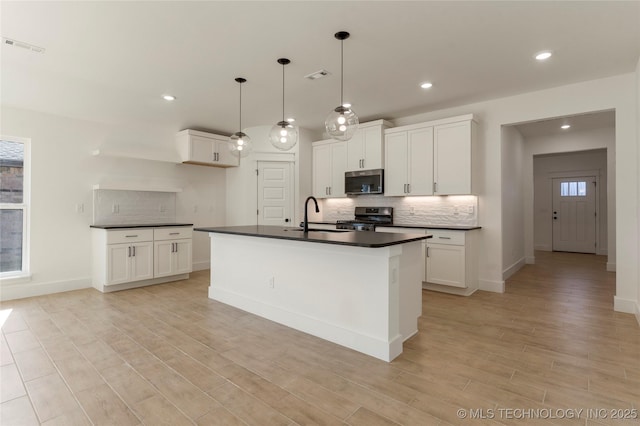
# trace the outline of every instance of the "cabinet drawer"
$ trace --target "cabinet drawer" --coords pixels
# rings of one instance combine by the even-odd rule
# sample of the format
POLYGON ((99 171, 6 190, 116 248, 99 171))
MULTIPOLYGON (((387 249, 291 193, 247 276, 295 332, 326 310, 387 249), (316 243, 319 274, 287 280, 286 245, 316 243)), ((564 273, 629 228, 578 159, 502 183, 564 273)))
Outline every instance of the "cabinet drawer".
POLYGON ((433 237, 427 240, 427 244, 435 244, 458 245, 465 245, 465 231, 439 230, 433 229, 429 229, 428 233, 432 235, 433 237))
POLYGON ((154 229, 154 240, 158 241, 161 240, 188 239, 192 239, 192 228, 188 227, 175 227, 173 228, 158 228, 154 229))
POLYGON ((131 228, 133 229, 117 230, 111 230, 107 231, 107 244, 115 244, 135 242, 149 241, 153 241, 153 229, 145 229, 131 228))

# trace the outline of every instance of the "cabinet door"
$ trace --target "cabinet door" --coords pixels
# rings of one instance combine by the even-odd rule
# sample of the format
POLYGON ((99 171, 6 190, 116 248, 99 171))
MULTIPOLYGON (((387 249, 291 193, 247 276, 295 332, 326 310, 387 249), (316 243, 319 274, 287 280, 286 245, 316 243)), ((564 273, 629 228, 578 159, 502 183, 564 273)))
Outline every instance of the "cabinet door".
POLYGON ((135 243, 131 245, 132 249, 132 256, 130 257, 131 267, 130 281, 144 280, 153 278, 153 242, 142 242, 140 243, 135 243))
POLYGON ((433 127, 427 127, 427 128, 412 130, 408 132, 408 169, 409 177, 408 181, 409 185, 408 191, 408 195, 433 195, 433 127))
POLYGON ((329 195, 329 188, 331 185, 331 145, 323 145, 313 146, 313 195, 317 198, 327 198, 329 195))
POLYGON ((353 136, 347 143, 347 154, 346 171, 352 171, 356 170, 363 169, 364 155, 364 144, 365 142, 364 137, 364 133, 362 129, 358 129, 353 136))
POLYGON ((435 189, 435 194, 440 195, 467 194, 471 194, 471 121, 436 126, 434 137, 434 179, 436 183, 435 189))
POLYGON ((214 159, 214 141, 211 139, 198 136, 191 136, 191 156, 190 161, 204 163, 212 163, 214 159))
POLYGON ((173 274, 179 274, 188 273, 192 272, 192 240, 174 240, 175 246, 175 250, 173 254, 173 274))
POLYGON ((465 247, 463 246, 436 244, 427 243, 426 260, 426 272, 425 281, 436 284, 444 285, 463 288, 467 287, 465 272, 465 247))
POLYGON ((374 126, 376 127, 366 128, 362 130, 363 138, 363 142, 364 158, 362 164, 362 169, 375 169, 384 168, 384 157, 382 130, 380 126, 374 126))
POLYGON ((107 275, 105 285, 110 285, 123 283, 129 281, 130 245, 128 244, 111 244, 107 246, 107 275))
POLYGON ((215 151, 217 154, 217 159, 216 163, 220 165, 231 166, 239 166, 239 158, 233 156, 229 149, 229 142, 225 141, 216 141, 215 144, 215 151))
POLYGON ((407 195, 406 190, 408 181, 407 168, 408 161, 407 140, 408 132, 400 132, 385 135, 385 170, 384 195, 389 196, 402 196, 407 195))
POLYGON ((329 192, 329 196, 333 198, 342 197, 346 197, 345 190, 345 176, 347 160, 347 142, 337 142, 331 145, 331 182, 329 192))
POLYGON ((166 240, 162 241, 154 241, 154 278, 173 275, 172 264, 174 241, 170 240, 166 240))

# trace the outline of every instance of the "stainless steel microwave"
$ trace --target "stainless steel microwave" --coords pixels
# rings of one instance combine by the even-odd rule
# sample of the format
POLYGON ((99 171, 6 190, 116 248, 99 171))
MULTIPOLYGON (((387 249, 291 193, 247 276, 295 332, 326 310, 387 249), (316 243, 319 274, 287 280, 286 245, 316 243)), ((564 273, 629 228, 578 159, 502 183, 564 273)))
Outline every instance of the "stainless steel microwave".
POLYGON ((362 170, 345 172, 345 194, 350 195, 377 194, 382 194, 384 189, 384 169, 374 169, 372 170, 362 170))

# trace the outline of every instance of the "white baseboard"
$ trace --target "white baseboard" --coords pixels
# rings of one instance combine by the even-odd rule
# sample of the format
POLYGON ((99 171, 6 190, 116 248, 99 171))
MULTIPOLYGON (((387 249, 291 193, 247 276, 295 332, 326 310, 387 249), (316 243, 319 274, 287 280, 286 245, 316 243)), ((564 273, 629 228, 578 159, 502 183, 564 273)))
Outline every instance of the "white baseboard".
POLYGON ((88 288, 92 288, 92 282, 90 277, 77 279, 56 281, 50 282, 32 283, 34 282, 11 284, 13 285, 3 285, 0 289, 0 301, 5 301, 24 298, 44 295, 63 292, 88 288))
POLYGON ((596 254, 599 255, 608 255, 608 249, 606 248, 600 248, 599 250, 598 248, 596 254))
POLYGON ((499 293, 504 293, 505 289, 505 281, 498 281, 479 279, 478 282, 478 289, 480 290, 499 293))
POLYGON ((535 256, 529 256, 525 257, 525 263, 528 264, 535 264, 535 256))
POLYGON ((615 272, 616 270, 616 263, 612 263, 608 262, 606 264, 606 271, 611 272, 615 272))
POLYGON ((201 261, 193 262, 192 267, 193 271, 198 271, 210 269, 210 260, 205 260, 207 261, 201 261))
POLYGON ((637 314, 638 307, 638 303, 636 300, 626 299, 621 298, 617 296, 614 296, 614 311, 633 314, 637 314))
POLYGON ((534 250, 547 251, 552 251, 552 246, 544 244, 540 244, 542 245, 534 245, 534 250))
POLYGON ((503 277, 503 281, 506 280, 514 274, 523 267, 526 263, 525 258, 523 257, 504 270, 502 275, 503 277))

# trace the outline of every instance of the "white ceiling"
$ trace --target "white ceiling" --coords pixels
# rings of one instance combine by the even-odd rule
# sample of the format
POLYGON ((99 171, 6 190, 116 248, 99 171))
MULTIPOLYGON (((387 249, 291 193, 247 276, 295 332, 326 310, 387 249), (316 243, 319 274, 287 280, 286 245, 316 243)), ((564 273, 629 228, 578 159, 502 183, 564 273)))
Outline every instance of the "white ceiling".
POLYGON ((590 131, 596 129, 615 127, 615 112, 614 110, 563 117, 559 117, 547 120, 533 122, 521 124, 515 126, 525 139, 545 137, 558 134, 581 132, 590 131), (569 129, 562 129, 563 124, 571 126, 569 129))
POLYGON ((285 56, 293 62, 287 66, 286 116, 296 116, 299 126, 321 132, 325 116, 339 103, 340 43, 332 35, 343 29, 353 34, 345 43, 345 100, 351 102, 362 121, 396 117, 634 71, 640 52, 640 2, 585 1, 437 2, 364 1, 228 2, 187 2, 1 1, 1 35, 46 48, 45 54, 2 45, 1 102, 8 105, 73 117, 128 125, 134 123, 210 130, 228 134, 238 129, 238 88, 233 79, 239 75, 249 80, 243 87, 243 127, 275 123, 281 119, 281 66, 275 60, 285 56), (533 54, 544 49, 554 50, 554 56, 544 64, 533 60, 533 54), (324 68, 333 75, 313 82, 302 76, 324 68), (426 92, 417 86, 424 80, 433 81, 434 87, 426 92), (172 104, 160 99, 164 92, 178 97, 172 104))

